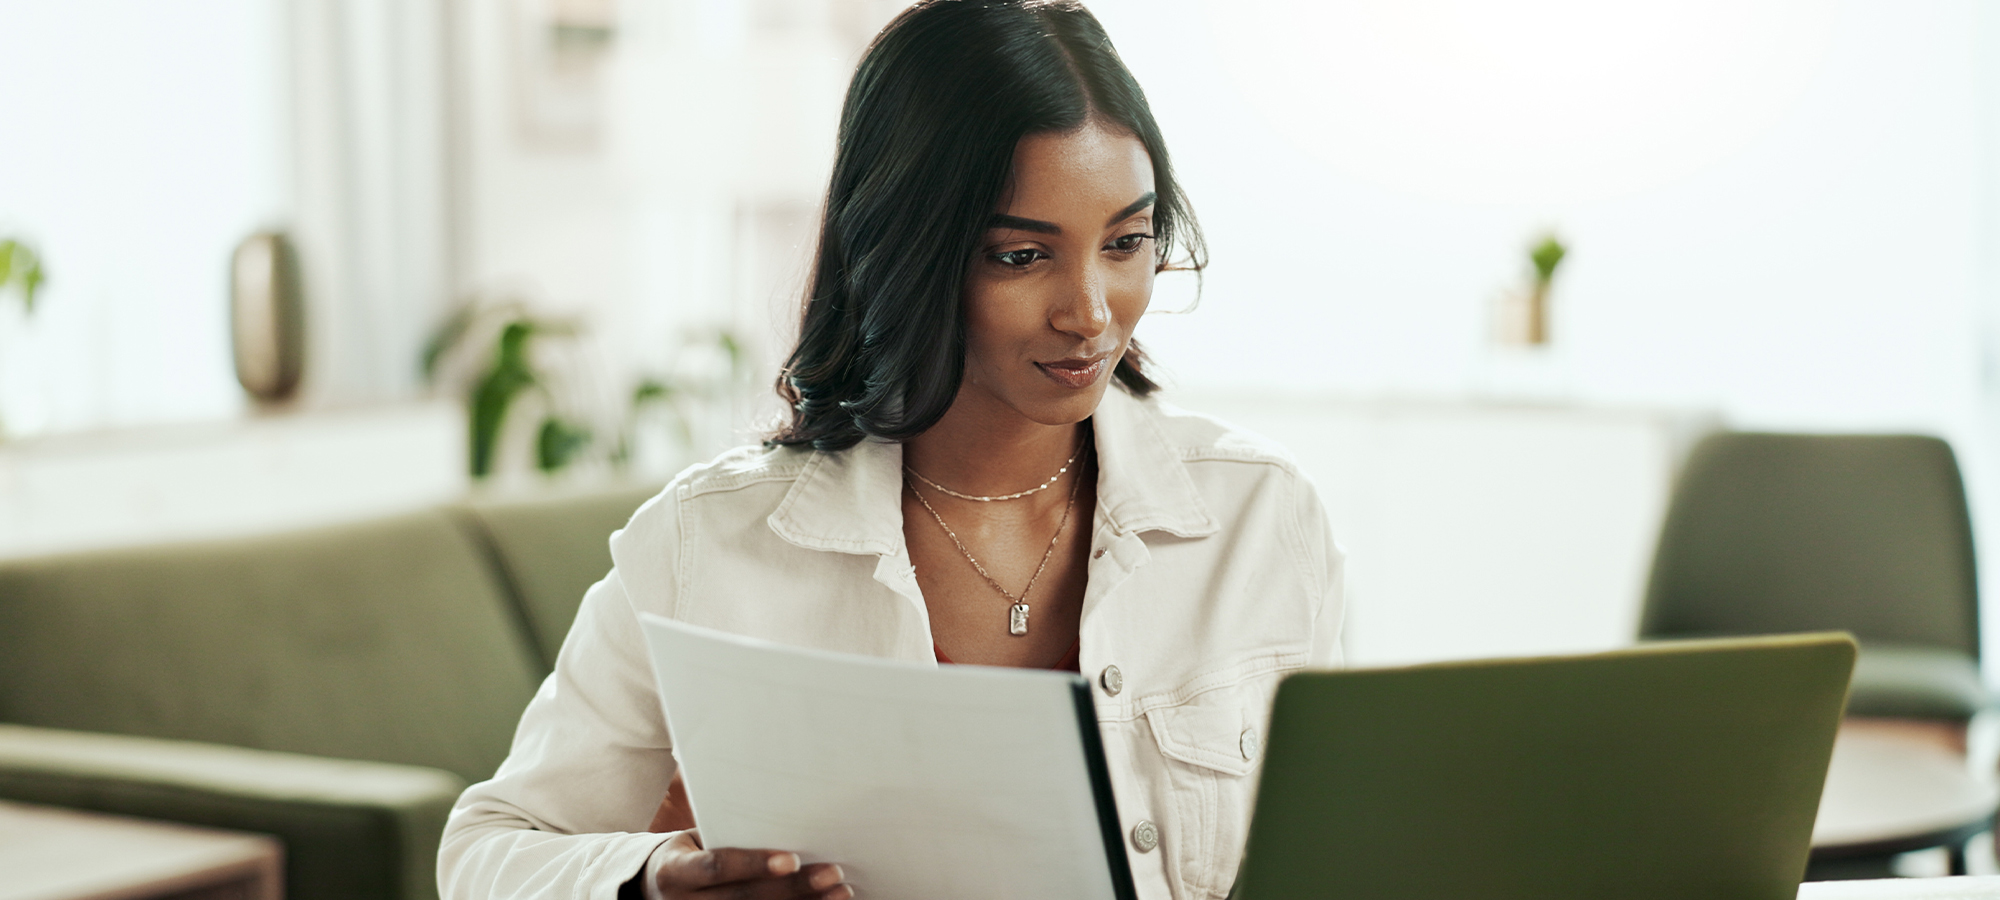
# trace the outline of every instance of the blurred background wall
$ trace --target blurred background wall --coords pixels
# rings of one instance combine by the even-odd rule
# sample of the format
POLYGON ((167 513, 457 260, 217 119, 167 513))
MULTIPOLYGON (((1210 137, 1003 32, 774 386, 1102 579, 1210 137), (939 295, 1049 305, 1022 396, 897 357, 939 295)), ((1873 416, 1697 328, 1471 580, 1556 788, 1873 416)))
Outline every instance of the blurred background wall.
MULTIPOLYGON (((1700 428, 1936 432, 1957 446, 1985 534, 2000 523, 2000 445, 1993 440, 2000 282, 1999 24, 1982 4, 1701 0, 1630 7, 1579 2, 1101 0, 1092 4, 1152 99, 1213 251, 1196 312, 1150 317, 1141 329, 1179 399, 1284 439, 1326 491, 1354 560, 1353 655, 1362 662, 1604 645, 1626 636, 1678 449, 1700 428), (1528 281, 1527 247, 1552 232, 1571 249, 1555 285, 1553 343, 1528 351, 1496 342, 1496 308, 1528 281)), ((571 328, 540 345, 571 415, 596 435, 564 477, 655 479, 757 433, 799 294, 845 79, 866 42, 903 4, 886 0, 73 0, 1 0, 0 233, 33 243, 50 271, 34 312, 0 303, 0 552, 265 528, 426 502, 465 491, 464 376, 425 379, 424 348, 455 312, 475 303, 571 328), (300 396, 277 406, 246 401, 231 372, 228 259, 235 243, 259 228, 283 228, 298 245, 306 286, 307 364, 300 396), (647 382, 678 391, 673 416, 631 410, 647 382)), ((505 450, 493 482, 527 489, 548 480, 505 450)), ((1190 276, 1163 276, 1156 308, 1182 308, 1195 296, 1190 276)))

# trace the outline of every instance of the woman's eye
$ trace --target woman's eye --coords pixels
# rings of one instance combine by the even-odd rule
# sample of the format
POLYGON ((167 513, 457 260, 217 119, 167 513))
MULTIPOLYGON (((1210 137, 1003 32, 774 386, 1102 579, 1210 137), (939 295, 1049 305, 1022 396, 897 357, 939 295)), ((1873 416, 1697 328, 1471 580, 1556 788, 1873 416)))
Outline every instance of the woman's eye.
POLYGON ((994 254, 993 259, 1007 266, 1020 268, 1030 265, 1042 258, 1047 258, 1047 254, 1035 249, 1020 249, 994 254))
POLYGON ((1134 253, 1144 245, 1145 241, 1153 239, 1155 235, 1144 233, 1134 233, 1120 237, 1112 242, 1111 248, 1124 253, 1134 253))

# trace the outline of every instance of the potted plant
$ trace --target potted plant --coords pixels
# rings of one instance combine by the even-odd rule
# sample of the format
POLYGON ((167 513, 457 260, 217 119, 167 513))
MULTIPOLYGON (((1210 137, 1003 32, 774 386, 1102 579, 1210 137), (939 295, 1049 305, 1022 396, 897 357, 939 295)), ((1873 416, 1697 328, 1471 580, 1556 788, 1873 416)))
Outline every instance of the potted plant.
POLYGON ((425 348, 420 365, 428 383, 457 382, 466 403, 470 475, 479 480, 493 475, 504 443, 521 429, 506 427, 511 413, 527 408, 540 418, 531 430, 531 458, 536 469, 551 476, 591 456, 621 470, 631 462, 638 425, 643 417, 665 415, 683 446, 693 442, 693 423, 705 405, 721 398, 739 380, 745 359, 739 340, 725 329, 702 335, 689 345, 712 345, 720 354, 722 373, 684 373, 643 378, 627 392, 623 410, 593 410, 590 395, 578 389, 576 373, 559 371, 548 363, 549 352, 576 341, 581 330, 577 323, 534 315, 519 301, 471 302, 463 306, 440 327, 425 348))

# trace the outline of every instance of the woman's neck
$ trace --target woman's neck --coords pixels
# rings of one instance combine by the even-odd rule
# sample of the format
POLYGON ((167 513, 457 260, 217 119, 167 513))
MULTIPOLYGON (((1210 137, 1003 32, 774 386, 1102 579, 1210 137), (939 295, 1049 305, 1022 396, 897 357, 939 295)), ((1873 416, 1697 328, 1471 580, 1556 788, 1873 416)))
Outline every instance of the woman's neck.
POLYGON ((1086 431, 1083 424, 1046 425, 1029 420, 1012 410, 984 412, 972 411, 962 396, 936 425, 904 444, 904 463, 928 479, 962 493, 992 497, 1027 490, 1047 481, 1075 455, 1086 431))

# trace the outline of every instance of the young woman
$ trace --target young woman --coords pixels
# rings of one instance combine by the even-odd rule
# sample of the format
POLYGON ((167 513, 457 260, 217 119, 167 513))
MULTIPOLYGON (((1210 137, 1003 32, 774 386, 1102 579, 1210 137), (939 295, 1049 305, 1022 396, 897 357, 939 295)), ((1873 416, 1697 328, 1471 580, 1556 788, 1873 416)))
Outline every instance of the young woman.
POLYGON ((1158 404, 1133 332, 1148 306, 1154 277, 1176 259, 1200 266, 1200 241, 1146 100, 1094 18, 1072 0, 934 0, 909 9, 883 31, 858 67, 847 97, 802 334, 780 381, 792 418, 764 447, 743 448, 683 473, 611 540, 615 569, 587 594, 553 673, 526 711, 509 760, 461 798, 444 835, 439 878, 444 897, 852 897, 837 864, 804 866, 786 849, 705 848, 686 825, 672 750, 635 618, 640 610, 790 644, 917 661, 1074 669, 1090 678, 1135 880, 1143 898, 1218 898, 1230 888, 1247 827, 1262 729, 1277 680, 1292 670, 1336 662, 1342 563, 1315 492, 1280 452, 1216 422, 1158 404))

